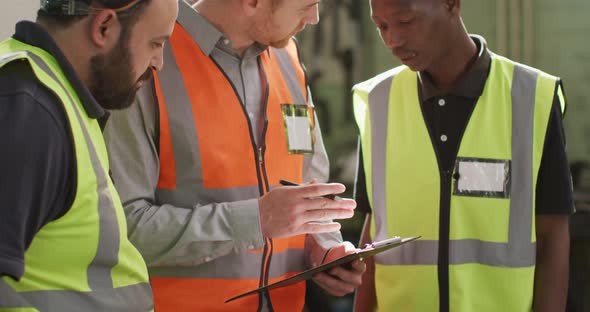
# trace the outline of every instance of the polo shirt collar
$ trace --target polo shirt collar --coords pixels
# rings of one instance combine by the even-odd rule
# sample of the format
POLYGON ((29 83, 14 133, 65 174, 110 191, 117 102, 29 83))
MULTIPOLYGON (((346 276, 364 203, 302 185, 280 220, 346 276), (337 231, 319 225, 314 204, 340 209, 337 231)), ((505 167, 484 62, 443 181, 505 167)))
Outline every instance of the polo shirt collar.
POLYGON ((85 110, 88 116, 94 119, 105 118, 108 116, 108 112, 101 106, 97 102, 86 85, 81 80, 76 72, 61 50, 46 30, 38 24, 28 21, 22 21, 17 23, 13 38, 26 44, 37 47, 49 53, 54 57, 80 99, 85 110))
POLYGON ((437 96, 448 95, 453 95, 473 99, 478 98, 483 92, 488 75, 491 62, 491 57, 490 52, 487 47, 487 43, 483 37, 476 35, 470 35, 471 38, 477 46, 478 51, 478 55, 476 59, 448 92, 444 92, 435 85, 430 75, 426 72, 419 72, 418 74, 421 81, 422 99, 425 101, 437 96))

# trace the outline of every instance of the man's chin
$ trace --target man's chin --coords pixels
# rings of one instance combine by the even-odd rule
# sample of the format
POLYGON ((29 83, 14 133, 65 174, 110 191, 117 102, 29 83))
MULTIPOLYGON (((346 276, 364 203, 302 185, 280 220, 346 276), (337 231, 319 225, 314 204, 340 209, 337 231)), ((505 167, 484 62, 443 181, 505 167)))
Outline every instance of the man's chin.
POLYGON ((270 44, 271 47, 281 49, 286 47, 289 43, 291 39, 290 37, 285 39, 284 40, 272 42, 270 44))
POLYGON ((120 106, 114 109, 118 110, 121 110, 126 109, 130 107, 135 103, 137 95, 137 92, 133 92, 126 101, 121 102, 122 106, 121 104, 120 106))
POLYGON ((113 98, 106 100, 102 100, 102 101, 97 99, 98 102, 104 109, 109 110, 121 110, 129 108, 135 101, 136 99, 136 92, 134 92, 125 97, 118 97, 118 99, 113 98))

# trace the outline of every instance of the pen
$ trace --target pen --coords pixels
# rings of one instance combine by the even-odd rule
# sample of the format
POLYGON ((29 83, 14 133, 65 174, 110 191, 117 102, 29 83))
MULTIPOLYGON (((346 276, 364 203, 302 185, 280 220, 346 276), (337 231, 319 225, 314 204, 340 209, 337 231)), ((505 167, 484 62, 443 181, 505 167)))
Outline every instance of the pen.
MULTIPOLYGON (((284 180, 280 179, 282 180, 279 180, 279 183, 284 186, 299 186, 301 185, 290 181, 284 180)), ((334 200, 336 200, 336 196, 333 194, 323 195, 322 197, 334 200)))
POLYGON ((376 249, 380 247, 388 245, 393 243, 397 243, 401 242, 401 237, 397 236, 391 238, 376 242, 371 243, 364 246, 366 248, 372 248, 376 249))

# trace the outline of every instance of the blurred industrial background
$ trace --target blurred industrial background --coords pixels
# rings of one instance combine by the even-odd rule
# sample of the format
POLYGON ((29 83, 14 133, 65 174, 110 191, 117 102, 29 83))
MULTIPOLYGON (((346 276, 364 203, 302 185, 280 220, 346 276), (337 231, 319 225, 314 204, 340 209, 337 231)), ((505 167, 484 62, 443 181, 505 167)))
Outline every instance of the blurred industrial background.
MULTIPOLYGON (((577 212, 571 219, 571 258, 570 295, 568 299, 568 312, 590 311, 590 122, 587 118, 590 113, 590 92, 587 91, 590 85, 590 45, 586 42, 590 31, 590 0, 464 0, 461 5, 467 30, 485 37, 491 50, 515 60, 538 68, 563 78, 568 105, 565 121, 568 154, 573 174, 577 212)), ((348 184, 348 194, 352 196, 356 162, 357 130, 353 120, 350 89, 354 83, 365 80, 398 64, 389 51, 385 49, 370 19, 368 0, 321 0, 321 24, 306 29, 298 36, 307 68, 315 103, 332 165, 332 180, 348 184)), ((0 4, 0 37, 6 37, 12 34, 16 20, 34 18, 39 0, 2 0, 0 4)), ((318 290, 311 290, 308 311, 352 311, 352 296, 339 299, 325 297, 318 290)), ((364 215, 342 223, 345 237, 356 244, 364 215)))

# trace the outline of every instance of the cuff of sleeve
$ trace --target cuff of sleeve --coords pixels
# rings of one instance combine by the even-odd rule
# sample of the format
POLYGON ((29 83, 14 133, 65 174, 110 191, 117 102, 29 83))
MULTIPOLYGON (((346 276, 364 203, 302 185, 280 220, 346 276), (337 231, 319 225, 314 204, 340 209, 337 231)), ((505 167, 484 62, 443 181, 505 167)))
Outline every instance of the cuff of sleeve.
POLYGON ((232 220, 230 221, 232 226, 233 238, 237 251, 253 250, 262 248, 264 244, 264 240, 261 229, 259 211, 258 198, 249 200, 241 201, 240 200, 239 205, 235 205, 231 211, 232 220))
POLYGON ((307 268, 312 268, 320 264, 324 260, 326 255, 330 248, 340 245, 343 241, 341 233, 339 231, 335 232, 316 234, 308 234, 306 238, 304 250, 307 268))
POLYGON ((0 276, 9 276, 18 281, 24 274, 24 263, 22 260, 10 257, 4 256, 0 256, 0 276))
POLYGON ((342 243, 343 239, 340 231, 336 231, 336 232, 325 233, 315 234, 311 234, 312 237, 319 246, 326 250, 342 243))

